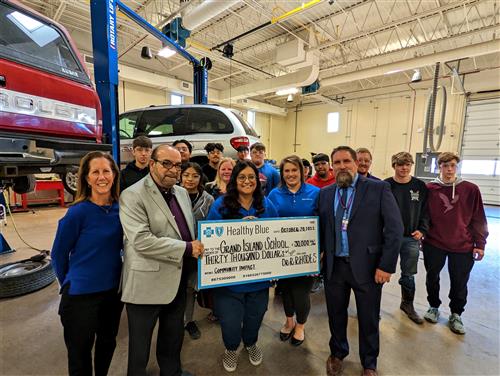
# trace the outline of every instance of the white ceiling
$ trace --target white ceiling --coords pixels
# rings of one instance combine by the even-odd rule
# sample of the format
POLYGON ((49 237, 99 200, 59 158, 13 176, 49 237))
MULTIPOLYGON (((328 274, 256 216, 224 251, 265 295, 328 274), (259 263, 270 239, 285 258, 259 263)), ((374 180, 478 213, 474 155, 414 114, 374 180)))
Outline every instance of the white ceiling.
MULTIPOLYGON (((500 1, 492 0, 337 0, 332 2, 325 0, 239 39, 234 42, 234 58, 232 62, 211 48, 284 14, 311 1, 255 0, 243 0, 191 32, 188 51, 197 57, 208 56, 213 60, 213 68, 209 73, 209 86, 218 89, 225 89, 284 75, 292 72, 289 67, 278 64, 275 59, 275 50, 278 45, 296 38, 303 40, 307 50, 319 55, 319 77, 320 83, 328 78, 381 65, 424 56, 494 40, 499 37, 500 21, 500 1), (315 42, 310 43, 309 32, 314 35, 315 42)), ((192 69, 188 63, 177 55, 169 59, 144 60, 139 57, 142 46, 149 45, 155 52, 161 48, 161 43, 123 15, 118 16, 118 40, 120 63, 191 81, 192 69)), ((90 8, 88 0, 22 0, 25 4, 63 24, 70 32, 83 52, 92 54, 90 8)), ((327 97, 346 96, 355 91, 387 87, 408 82, 413 70, 386 75, 380 75, 335 85, 320 87, 320 94, 327 97)), ((124 0, 125 4, 140 14, 153 25, 162 26, 167 18, 178 11, 180 0, 124 0)), ((498 68, 499 53, 494 53, 461 61, 460 72, 468 72, 498 68)), ((285 107, 285 99, 270 93, 252 98, 285 107)), ((432 64, 422 67, 423 80, 433 77, 432 64)), ((302 101, 314 101, 318 98, 302 98, 302 101)), ((193 6, 199 4, 201 0, 192 0, 193 6)), ((450 70, 444 67, 443 74, 449 74, 450 70)))

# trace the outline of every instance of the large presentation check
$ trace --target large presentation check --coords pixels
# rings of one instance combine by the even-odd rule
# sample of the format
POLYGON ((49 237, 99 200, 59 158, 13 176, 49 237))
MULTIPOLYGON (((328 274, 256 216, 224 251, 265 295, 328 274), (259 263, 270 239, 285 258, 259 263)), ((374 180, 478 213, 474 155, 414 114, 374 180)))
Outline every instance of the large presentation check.
POLYGON ((317 217, 295 217, 293 218, 283 218, 243 220, 199 221, 198 226, 199 238, 204 245, 205 251, 204 256, 199 259, 198 276, 198 285, 199 289, 292 277, 319 273, 320 264, 319 255, 319 230, 317 217))

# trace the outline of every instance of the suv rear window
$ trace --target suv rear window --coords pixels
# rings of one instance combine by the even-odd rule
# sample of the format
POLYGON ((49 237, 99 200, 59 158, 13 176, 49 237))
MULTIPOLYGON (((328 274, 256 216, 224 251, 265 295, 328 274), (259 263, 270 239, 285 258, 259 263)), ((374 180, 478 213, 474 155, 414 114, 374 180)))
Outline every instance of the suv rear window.
POLYGON ((58 74, 67 78, 89 84, 90 81, 85 71, 82 69, 69 44, 59 30, 52 25, 45 23, 41 20, 0 2, 0 57, 11 60, 43 70, 58 74))
POLYGON ((246 134, 251 136, 258 137, 260 137, 258 135, 252 126, 241 116, 238 113, 234 112, 233 113, 238 119, 241 123, 244 129, 246 134))
POLYGON ((169 108, 167 109, 152 109, 143 112, 138 129, 136 130, 136 134, 144 134, 149 137, 176 136, 205 133, 227 134, 233 132, 233 127, 230 121, 222 112, 212 109, 169 108))

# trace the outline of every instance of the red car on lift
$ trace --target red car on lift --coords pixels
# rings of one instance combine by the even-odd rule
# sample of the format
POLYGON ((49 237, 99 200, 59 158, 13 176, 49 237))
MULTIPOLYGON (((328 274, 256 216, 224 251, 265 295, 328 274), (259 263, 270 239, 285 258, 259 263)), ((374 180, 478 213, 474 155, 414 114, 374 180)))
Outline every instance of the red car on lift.
POLYGON ((42 173, 56 173, 60 175, 67 190, 72 193, 76 190, 76 172, 81 157, 92 150, 111 151, 111 145, 103 143, 102 134, 102 119, 100 103, 83 61, 68 32, 60 25, 14 0, 0 0, 0 186, 11 185, 16 192, 23 193, 33 190, 35 181, 33 174, 42 173))

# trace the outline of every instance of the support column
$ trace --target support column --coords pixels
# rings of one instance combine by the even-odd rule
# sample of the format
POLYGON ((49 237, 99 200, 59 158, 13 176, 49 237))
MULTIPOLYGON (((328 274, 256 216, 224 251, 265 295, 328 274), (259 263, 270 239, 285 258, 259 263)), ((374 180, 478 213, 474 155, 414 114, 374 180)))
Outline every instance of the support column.
POLYGON ((90 0, 91 12, 92 39, 93 47, 94 72, 96 87, 100 100, 102 108, 103 128, 104 139, 107 144, 111 142, 113 157, 119 166, 120 160, 120 145, 118 119, 119 115, 118 108, 118 67, 117 46, 116 13, 116 0, 90 0))

